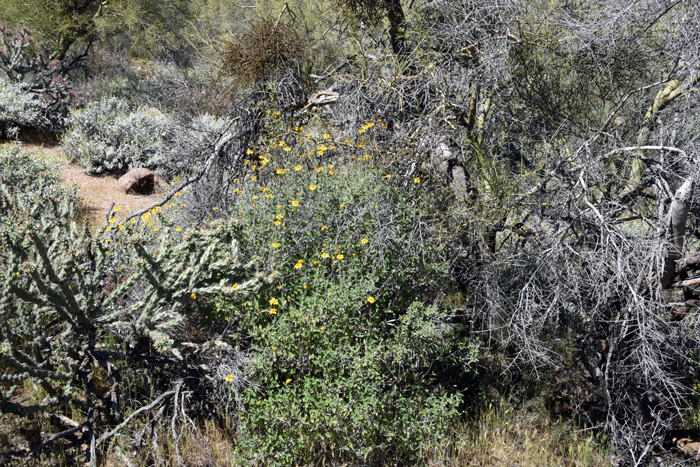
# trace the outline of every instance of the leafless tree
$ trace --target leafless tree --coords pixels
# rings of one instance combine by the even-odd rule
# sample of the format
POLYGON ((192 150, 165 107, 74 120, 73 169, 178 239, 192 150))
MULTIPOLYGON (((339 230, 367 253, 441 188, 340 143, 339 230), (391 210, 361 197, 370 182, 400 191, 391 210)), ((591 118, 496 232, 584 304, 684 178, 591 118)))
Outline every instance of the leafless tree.
POLYGON ((342 97, 331 110, 336 121, 356 129, 363 121, 379 117, 391 131, 374 137, 375 150, 387 152, 387 169, 409 180, 426 171, 454 193, 444 223, 452 225, 455 239, 454 267, 485 343, 510 351, 508 371, 531 371, 537 375, 562 365, 571 365, 591 389, 581 399, 598 408, 614 448, 634 465, 642 465, 684 413, 689 384, 697 378, 699 329, 692 310, 700 303, 695 289, 700 283, 691 273, 697 262, 697 209, 693 203, 693 187, 698 178, 697 135, 698 34, 700 30, 700 8, 694 2, 608 0, 541 3, 516 0, 484 2, 432 0, 404 6, 407 44, 396 50, 395 29, 369 29, 341 71, 322 79, 342 97))

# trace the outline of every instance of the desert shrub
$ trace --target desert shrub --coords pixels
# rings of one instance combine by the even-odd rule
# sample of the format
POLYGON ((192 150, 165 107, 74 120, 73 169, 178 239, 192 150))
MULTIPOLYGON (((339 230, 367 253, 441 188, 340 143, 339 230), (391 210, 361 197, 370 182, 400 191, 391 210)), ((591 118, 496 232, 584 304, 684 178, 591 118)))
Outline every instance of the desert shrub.
POLYGON ((127 102, 117 98, 104 98, 100 101, 90 104, 83 109, 73 110, 70 115, 70 127, 63 139, 67 155, 75 161, 89 173, 118 172, 125 172, 135 167, 145 167, 156 170, 168 166, 166 138, 174 126, 169 118, 157 110, 143 107, 133 109, 127 102))
POLYGON ((224 65, 226 69, 244 83, 251 84, 282 74, 290 68, 297 68, 307 51, 307 47, 302 37, 289 27, 276 21, 264 19, 254 23, 241 39, 227 44, 223 54, 224 65))
POLYGON ((51 125, 46 116, 48 105, 36 94, 28 91, 29 86, 23 83, 13 83, 2 80, 0 83, 0 136, 9 139, 15 138, 18 134, 20 127, 43 128, 51 125))
MULTIPOLYGON (((442 247, 431 239, 423 217, 429 208, 414 188, 400 188, 370 165, 369 159, 335 155, 331 164, 322 154, 336 151, 326 142, 318 155, 292 154, 291 147, 278 145, 274 155, 249 156, 247 174, 242 175, 230 199, 220 199, 220 205, 209 208, 211 216, 237 217, 242 229, 241 253, 276 272, 274 286, 247 300, 219 299, 217 316, 231 322, 233 347, 248 349, 250 362, 247 378, 253 382, 242 390, 239 424, 241 458, 260 461, 273 465, 307 464, 321 458, 354 464, 388 461, 415 462, 443 438, 456 415, 461 396, 453 390, 453 383, 464 375, 475 350, 469 346, 460 326, 449 323, 450 312, 431 305, 446 279, 447 266, 442 247)), ((237 373, 227 379, 237 385, 237 373)))
POLYGON ((82 167, 86 172, 96 174, 107 172, 122 173, 136 167, 145 167, 158 171, 161 175, 169 178, 176 174, 190 162, 187 158, 200 152, 228 126, 228 120, 207 115, 201 115, 186 123, 178 122, 154 108, 139 107, 135 109, 125 101, 117 98, 103 98, 102 100, 71 112, 70 119, 71 126, 63 138, 66 154, 82 167))

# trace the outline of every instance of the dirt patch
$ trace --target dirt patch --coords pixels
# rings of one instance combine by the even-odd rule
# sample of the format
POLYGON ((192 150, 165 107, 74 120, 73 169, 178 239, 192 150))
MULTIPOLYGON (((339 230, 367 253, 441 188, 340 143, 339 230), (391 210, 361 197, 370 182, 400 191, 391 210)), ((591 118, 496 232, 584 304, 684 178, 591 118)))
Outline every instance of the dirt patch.
POLYGON ((144 196, 136 195, 128 195, 124 193, 115 176, 94 176, 86 174, 83 169, 74 164, 67 164, 61 170, 61 178, 64 185, 74 184, 78 186, 80 195, 85 205, 84 215, 88 217, 91 227, 97 227, 104 224, 109 210, 113 203, 121 208, 116 216, 117 220, 127 216, 131 213, 147 207, 163 198, 159 195, 144 196))
POLYGON ((106 223, 106 217, 112 204, 121 208, 114 216, 119 220, 138 210, 145 208, 162 199, 158 194, 147 196, 125 194, 118 182, 117 177, 109 175, 101 176, 88 175, 78 166, 69 162, 60 145, 52 145, 48 146, 28 143, 23 143, 21 150, 34 153, 37 157, 44 158, 61 164, 60 175, 63 185, 74 185, 78 187, 79 195, 83 201, 84 206, 80 217, 88 219, 91 230, 95 230, 106 223))

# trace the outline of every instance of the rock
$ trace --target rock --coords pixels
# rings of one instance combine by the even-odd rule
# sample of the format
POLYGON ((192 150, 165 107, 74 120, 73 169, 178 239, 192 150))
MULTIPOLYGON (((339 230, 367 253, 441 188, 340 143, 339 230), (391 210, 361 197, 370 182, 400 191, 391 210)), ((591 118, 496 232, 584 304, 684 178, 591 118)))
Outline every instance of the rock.
POLYGON ((165 186, 166 184, 164 180, 154 172, 145 168, 134 168, 124 175, 117 181, 126 194, 132 194, 149 195, 155 193, 157 188, 165 186))

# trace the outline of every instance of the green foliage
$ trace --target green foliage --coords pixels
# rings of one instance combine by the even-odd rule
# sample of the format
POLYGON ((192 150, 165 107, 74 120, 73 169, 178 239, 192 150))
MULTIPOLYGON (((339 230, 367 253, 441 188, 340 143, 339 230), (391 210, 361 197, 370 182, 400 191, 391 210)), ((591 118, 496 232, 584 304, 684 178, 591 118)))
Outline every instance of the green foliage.
POLYGON ((100 18, 103 11, 102 4, 99 0, 77 0, 73 1, 55 0, 30 0, 18 2, 4 0, 0 2, 0 18, 15 27, 27 26, 37 32, 37 38, 42 48, 50 50, 49 58, 63 60, 73 45, 77 42, 83 45, 95 37, 99 30, 104 28, 100 26, 100 18))
POLYGON ((417 192, 396 187, 390 179, 374 170, 368 158, 349 156, 323 157, 324 153, 339 152, 329 140, 319 144, 315 155, 288 156, 292 149, 283 144, 249 162, 250 172, 229 199, 212 208, 212 216, 226 210, 238 219, 243 230, 241 252, 256 258, 279 274, 274 287, 246 301, 220 300, 218 314, 232 323, 234 346, 250 349, 253 385, 243 393, 244 416, 240 417, 241 454, 249 460, 258 459, 277 466, 311 462, 323 456, 345 462, 378 462, 389 459, 420 460, 422 452, 439 443, 457 414, 460 398, 448 381, 462 377, 476 350, 468 346, 460 327, 448 323, 449 312, 419 302, 434 300, 447 273, 442 250, 431 241, 422 217, 426 208, 417 192))

